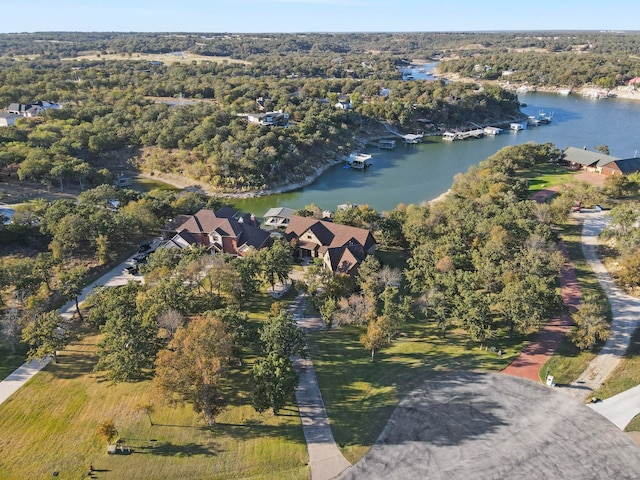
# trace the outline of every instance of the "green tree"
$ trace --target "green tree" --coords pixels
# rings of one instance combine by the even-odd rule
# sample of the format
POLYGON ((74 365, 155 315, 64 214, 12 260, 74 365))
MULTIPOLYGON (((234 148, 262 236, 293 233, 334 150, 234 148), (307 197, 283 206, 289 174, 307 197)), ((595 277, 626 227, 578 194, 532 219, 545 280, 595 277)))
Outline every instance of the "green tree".
POLYGON ((284 311, 277 315, 270 315, 260 331, 260 339, 263 345, 263 349, 267 356, 272 353, 285 358, 297 355, 306 356, 305 345, 306 345, 303 331, 297 327, 296 323, 292 316, 284 311))
POLYGON ((334 316, 338 309, 338 303, 334 297, 327 297, 324 301, 320 308, 320 314, 327 331, 331 329, 334 321, 334 316))
POLYGON ((69 327, 69 323, 56 311, 48 311, 48 312, 37 314, 33 320, 27 321, 22 330, 22 341, 30 346, 27 356, 27 360, 36 359, 42 360, 48 356, 52 356, 55 364, 57 361, 57 351, 62 349, 72 341, 73 337, 69 327))
POLYGON ((568 334, 569 339, 581 350, 591 350, 599 341, 607 340, 610 330, 610 326, 606 319, 601 303, 595 299, 586 298, 584 302, 579 306, 573 317, 575 325, 568 334))
POLYGON ((232 342, 231 336, 226 332, 224 324, 220 320, 210 317, 196 317, 185 327, 180 327, 166 349, 161 351, 156 362, 155 384, 171 399, 192 403, 194 411, 203 415, 208 426, 215 425, 215 416, 222 407, 221 390, 220 382, 227 368, 227 360, 231 354, 232 342))
POLYGON ((447 299, 446 295, 437 289, 433 288, 423 294, 418 301, 418 304, 420 309, 427 319, 432 316, 441 331, 442 338, 446 338, 446 331, 450 324, 451 302, 447 299))
POLYGON ((64 270, 59 274, 60 292, 65 300, 73 300, 75 304, 76 312, 81 321, 84 321, 79 305, 79 297, 82 293, 86 281, 85 279, 88 271, 85 266, 78 266, 68 270, 64 270))
POLYGON ((405 322, 412 319, 413 315, 411 310, 412 304, 412 299, 408 296, 401 296, 398 288, 394 287, 386 287, 380 296, 382 307, 381 311, 385 324, 385 329, 389 337, 389 341, 396 336, 405 322))
POLYGON ((139 314, 128 312, 128 314, 111 316, 101 328, 104 338, 98 343, 98 361, 93 370, 97 372, 106 371, 107 378, 114 382, 133 381, 144 378, 146 374, 153 364, 158 348, 158 326, 155 321, 149 322, 143 320, 139 314))
POLYGON ((258 253, 259 262, 264 280, 270 284, 274 288, 277 281, 285 284, 288 280, 288 276, 292 269, 292 248, 287 244, 281 241, 275 241, 272 246, 261 250, 258 253))
POLYGON ((381 263, 373 256, 367 256, 361 263, 358 269, 356 280, 358 285, 362 291, 362 293, 372 300, 375 300, 384 289, 384 285, 378 275, 381 269, 381 263))
POLYGON ((254 364, 251 372, 254 388, 252 398, 252 403, 257 412, 263 412, 272 407, 275 416, 285 406, 287 401, 291 396, 298 384, 298 376, 290 359, 271 352, 267 357, 258 359, 254 364))

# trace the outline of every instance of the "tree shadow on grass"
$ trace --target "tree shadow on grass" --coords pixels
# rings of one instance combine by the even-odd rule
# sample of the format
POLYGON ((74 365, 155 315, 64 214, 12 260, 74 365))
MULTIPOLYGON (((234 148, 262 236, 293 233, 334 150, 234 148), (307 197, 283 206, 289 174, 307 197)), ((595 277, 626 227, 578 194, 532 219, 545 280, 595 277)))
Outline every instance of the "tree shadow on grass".
POLYGON ((270 425, 244 424, 218 423, 212 427, 202 427, 210 430, 215 435, 227 435, 234 438, 243 440, 254 439, 258 437, 277 438, 282 438, 289 441, 304 442, 304 437, 300 425, 280 425, 276 426, 270 425))
POLYGON ((214 456, 224 451, 212 443, 205 445, 193 443, 179 444, 174 444, 170 442, 155 442, 151 441, 144 441, 140 444, 127 446, 131 449, 131 454, 145 454, 157 456, 172 457, 177 457, 214 456))
POLYGON ((64 379, 71 379, 80 377, 92 373, 96 361, 95 357, 91 355, 85 356, 67 355, 63 353, 58 355, 58 359, 57 363, 52 362, 47 366, 47 371, 57 378, 64 379))

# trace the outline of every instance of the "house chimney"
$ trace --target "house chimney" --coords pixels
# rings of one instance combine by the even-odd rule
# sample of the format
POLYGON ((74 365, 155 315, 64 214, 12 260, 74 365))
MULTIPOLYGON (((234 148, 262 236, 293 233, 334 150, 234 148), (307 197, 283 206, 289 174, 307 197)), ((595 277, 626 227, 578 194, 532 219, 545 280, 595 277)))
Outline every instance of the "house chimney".
POLYGON ((250 216, 250 220, 252 225, 255 226, 256 224, 256 218, 254 214, 252 213, 250 216))

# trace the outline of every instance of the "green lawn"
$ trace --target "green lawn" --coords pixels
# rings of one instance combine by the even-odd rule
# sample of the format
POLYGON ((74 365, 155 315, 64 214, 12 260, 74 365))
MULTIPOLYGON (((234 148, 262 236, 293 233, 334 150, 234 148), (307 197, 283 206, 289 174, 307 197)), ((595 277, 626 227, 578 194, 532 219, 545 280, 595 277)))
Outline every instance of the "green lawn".
POLYGON ((563 166, 551 164, 544 164, 542 165, 538 165, 522 173, 521 176, 529 181, 529 189, 532 193, 549 188, 554 186, 567 184, 573 181, 573 177, 578 171, 573 171, 563 166))
MULTIPOLYGON (((597 351, 603 344, 597 345, 595 351, 580 352, 566 337, 558 349, 541 368, 540 375, 546 375, 547 370, 554 377, 554 381, 558 384, 568 384, 575 380, 586 368, 589 362, 594 358, 597 351)), ((583 296, 596 295, 606 299, 606 297, 595 275, 584 257, 581 244, 581 237, 582 225, 575 220, 571 220, 561 229, 560 234, 566 246, 577 276, 583 296)), ((607 309, 608 322, 611 322, 611 311, 607 309)))
POLYGON ((640 384, 640 328, 634 332, 628 351, 624 357, 616 368, 599 389, 593 392, 593 396, 602 399, 606 399, 636 386, 640 384))
POLYGON ((25 345, 21 344, 16 345, 16 352, 14 355, 7 344, 0 342, 0 381, 5 378, 25 362, 27 348, 25 345))
MULTIPOLYGON (((99 335, 90 334, 60 353, 58 365, 50 365, 0 406, 0 475, 3 479, 48 478, 57 470, 62 478, 86 478, 89 464, 93 464, 99 478, 146 480, 174 478, 183 479, 305 479, 309 477, 308 456, 297 410, 293 401, 276 417, 269 413, 259 414, 252 409, 247 393, 250 389, 249 373, 252 357, 245 358, 244 364, 233 368, 226 383, 224 395, 226 408, 217 418, 217 425, 210 429, 194 414, 190 406, 175 408, 165 405, 155 394, 149 381, 133 383, 113 384, 92 372, 99 335), (105 442, 95 435, 98 423, 113 417, 122 442, 134 451, 132 455, 107 455, 105 442), (138 411, 137 405, 150 400, 155 409, 151 416, 154 426, 150 425, 147 417, 138 411)), ((258 295, 251 309, 255 311, 271 304, 267 295, 258 295)), ((257 322, 262 314, 256 314, 251 318, 257 322)))
POLYGON ((334 437, 348 460, 355 462, 365 454, 381 432, 387 420, 400 399, 424 380, 440 373, 456 370, 481 369, 496 371, 502 370, 518 355, 527 338, 523 337, 489 344, 506 352, 500 357, 490 350, 482 350, 468 341, 466 336, 458 332, 450 332, 443 340, 434 324, 415 322, 405 326, 403 333, 391 345, 378 353, 374 362, 370 361, 370 353, 363 348, 358 339, 362 329, 354 326, 342 327, 329 333, 317 332, 309 337, 309 344, 315 370, 332 426, 334 437))

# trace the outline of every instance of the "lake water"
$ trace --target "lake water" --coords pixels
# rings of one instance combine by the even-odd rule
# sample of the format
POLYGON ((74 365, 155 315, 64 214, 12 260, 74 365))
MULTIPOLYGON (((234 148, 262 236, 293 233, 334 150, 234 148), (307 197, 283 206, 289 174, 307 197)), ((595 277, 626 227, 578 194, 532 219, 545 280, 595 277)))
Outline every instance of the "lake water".
POLYGON ((533 127, 517 132, 506 131, 500 135, 474 140, 442 142, 440 137, 425 138, 422 144, 408 145, 399 142, 394 150, 369 149, 365 152, 372 154, 373 166, 364 171, 346 170, 340 165, 330 168, 311 185, 296 191, 277 195, 234 201, 236 208, 261 216, 271 207, 286 206, 295 209, 314 203, 323 209, 335 210, 337 205, 344 203, 367 204, 379 211, 393 209, 400 203, 417 203, 435 198, 449 189, 456 174, 492 155, 505 146, 521 144, 531 141, 537 143, 552 142, 560 149, 571 146, 592 150, 598 145, 608 145, 611 155, 622 158, 633 157, 640 149, 640 102, 621 99, 587 99, 577 95, 562 96, 556 94, 529 93, 519 95, 520 101, 528 105, 520 110, 529 115, 536 115, 541 112, 554 115, 551 124, 533 127))

